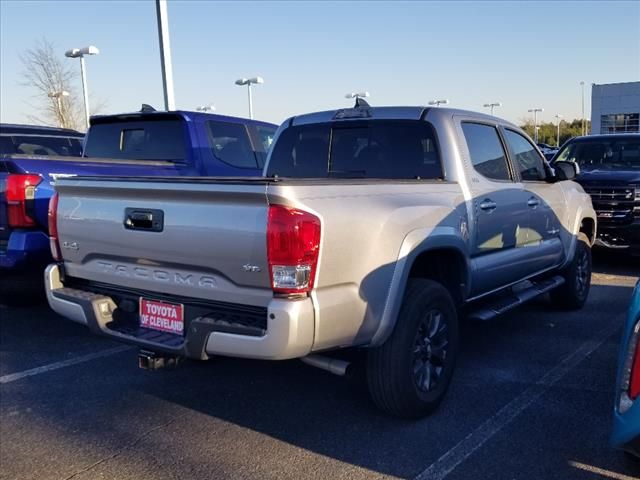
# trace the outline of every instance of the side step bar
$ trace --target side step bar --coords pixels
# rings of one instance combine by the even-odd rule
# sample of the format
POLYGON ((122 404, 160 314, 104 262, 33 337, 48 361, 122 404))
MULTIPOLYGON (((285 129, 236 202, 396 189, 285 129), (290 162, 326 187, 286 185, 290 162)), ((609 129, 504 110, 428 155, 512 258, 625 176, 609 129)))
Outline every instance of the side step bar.
POLYGON ((466 317, 472 320, 486 321, 515 308, 527 302, 532 299, 558 287, 564 283, 565 279, 561 276, 555 276, 546 280, 526 282, 531 285, 511 293, 507 296, 503 296, 491 303, 485 303, 478 309, 470 312, 466 317))

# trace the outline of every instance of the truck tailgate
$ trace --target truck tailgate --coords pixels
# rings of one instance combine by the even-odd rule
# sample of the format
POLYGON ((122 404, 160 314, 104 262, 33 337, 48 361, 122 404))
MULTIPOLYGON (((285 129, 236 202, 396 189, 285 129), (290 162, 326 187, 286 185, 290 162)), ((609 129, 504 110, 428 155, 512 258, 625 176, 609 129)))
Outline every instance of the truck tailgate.
POLYGON ((59 239, 67 276, 102 284, 158 293, 259 306, 266 306, 272 297, 267 265, 266 238, 267 211, 266 181, 262 179, 231 181, 216 181, 212 179, 129 179, 111 178, 60 179, 55 186, 59 194, 58 215, 59 239))

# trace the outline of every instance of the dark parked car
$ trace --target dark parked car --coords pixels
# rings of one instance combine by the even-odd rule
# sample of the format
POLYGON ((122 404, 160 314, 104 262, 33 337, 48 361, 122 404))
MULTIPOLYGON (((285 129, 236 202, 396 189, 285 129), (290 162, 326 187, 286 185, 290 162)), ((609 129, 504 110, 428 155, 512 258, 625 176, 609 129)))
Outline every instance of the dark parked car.
POLYGON ((577 137, 568 141, 554 158, 554 161, 565 161, 577 163, 581 172, 576 179, 591 196, 593 204, 598 216, 598 237, 596 245, 614 249, 623 249, 637 254, 640 253, 640 134, 630 133, 628 134, 594 135, 583 137, 577 137))

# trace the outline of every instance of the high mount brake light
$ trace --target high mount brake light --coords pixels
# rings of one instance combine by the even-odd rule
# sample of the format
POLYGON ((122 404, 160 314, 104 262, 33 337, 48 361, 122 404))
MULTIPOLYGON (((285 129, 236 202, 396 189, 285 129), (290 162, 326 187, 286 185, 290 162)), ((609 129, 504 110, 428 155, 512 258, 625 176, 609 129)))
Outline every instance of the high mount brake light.
POLYGON ((268 212, 267 235, 267 251, 270 277, 274 293, 286 294, 309 293, 313 288, 316 274, 319 251, 321 228, 320 219, 311 213, 281 205, 271 205, 268 212))
POLYGON ((7 206, 7 217, 8 225, 13 228, 26 228, 36 226, 36 220, 29 215, 27 204, 35 199, 35 187, 43 180, 39 175, 29 174, 9 174, 6 179, 6 191, 5 195, 7 206))

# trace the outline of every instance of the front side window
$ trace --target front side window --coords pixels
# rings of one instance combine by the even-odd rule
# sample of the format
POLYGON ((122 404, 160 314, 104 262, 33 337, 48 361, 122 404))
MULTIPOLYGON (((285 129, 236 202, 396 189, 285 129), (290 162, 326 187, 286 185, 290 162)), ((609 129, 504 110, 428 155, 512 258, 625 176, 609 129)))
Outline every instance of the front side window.
POLYGON ((214 156, 225 163, 240 168, 258 168, 258 164, 250 142, 246 127, 242 124, 229 123, 214 121, 208 121, 207 123, 209 142, 214 156))
POLYGON ((546 177, 544 162, 533 145, 522 135, 511 130, 505 130, 506 141, 514 155, 515 165, 518 170, 523 181, 543 181, 546 177))
POLYGON ((495 180, 510 180, 511 178, 504 150, 497 131, 495 127, 488 125, 475 123, 463 122, 462 128, 474 169, 484 177, 495 180))
POLYGON ((267 174, 291 177, 324 178, 328 177, 347 178, 422 179, 441 179, 443 174, 433 128, 424 121, 371 120, 361 121, 337 122, 333 124, 313 124, 290 127, 283 131, 274 147, 267 174))

